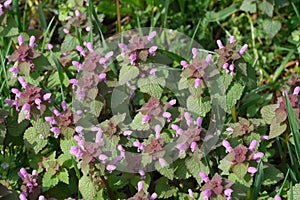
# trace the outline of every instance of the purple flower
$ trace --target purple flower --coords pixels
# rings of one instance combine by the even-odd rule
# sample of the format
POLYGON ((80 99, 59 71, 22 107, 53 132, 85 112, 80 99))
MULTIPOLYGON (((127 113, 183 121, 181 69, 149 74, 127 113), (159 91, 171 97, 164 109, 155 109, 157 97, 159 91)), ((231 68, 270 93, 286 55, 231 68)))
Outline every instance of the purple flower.
POLYGON ((111 164, 107 165, 106 169, 107 169, 111 174, 113 170, 114 171, 116 168, 116 166, 114 165, 109 165, 111 164))
POLYGON ((27 84, 27 83, 23 77, 21 76, 17 78, 19 79, 18 80, 22 87, 22 88, 26 88, 27 84))
POLYGON ((239 54, 242 55, 243 55, 248 47, 248 45, 246 44, 244 45, 243 45, 239 51, 239 54))
POLYGON ((203 119, 200 117, 198 117, 196 121, 196 125, 200 128, 202 124, 203 119))
POLYGON ((144 191, 144 182, 143 181, 139 181, 138 184, 138 192, 142 191, 143 189, 144 191))
POLYGON ((144 149, 144 145, 138 141, 134 141, 136 142, 133 142, 133 146, 138 148, 138 153, 139 151, 144 149))
POLYGON ((27 200, 26 194, 27 193, 23 192, 21 194, 20 192, 19 199, 22 200, 27 200))
POLYGON ((61 132, 59 128, 57 127, 53 127, 49 130, 54 133, 54 137, 57 138, 58 138, 58 136, 61 132))
POLYGON ((198 50, 196 48, 192 48, 192 51, 193 57, 191 58, 195 59, 198 55, 198 50))
POLYGON ((12 0, 6 0, 3 5, 5 6, 3 7, 7 9, 10 8, 10 4, 12 3, 12 0))
POLYGON ((93 46, 92 43, 88 42, 87 41, 86 46, 90 52, 91 52, 95 51, 93 50, 93 46))
POLYGON ((186 68, 190 65, 185 61, 184 60, 179 63, 184 67, 182 68, 186 68))
POLYGON ((274 200, 281 200, 282 199, 279 195, 275 195, 274 200))
POLYGON ((220 49, 224 48, 224 46, 221 41, 222 40, 217 40, 217 44, 219 48, 220 49))
POLYGON ((58 117, 59 115, 60 117, 60 112, 55 108, 53 108, 52 111, 53 114, 58 117))
POLYGON ((168 103, 169 107, 171 107, 176 104, 176 99, 172 99, 174 100, 170 100, 168 103))
POLYGON ((49 43, 47 45, 48 50, 51 51, 52 51, 53 47, 53 45, 49 43))
POLYGON ((165 118, 167 118, 167 121, 170 122, 172 118, 171 117, 171 113, 169 112, 164 112, 162 116, 165 118))
POLYGON ((155 127, 156 140, 157 139, 159 139, 161 135, 160 134, 160 133, 162 129, 162 128, 158 123, 155 127))
POLYGON ((79 10, 75 10, 75 15, 76 17, 80 17, 80 11, 79 10))
POLYGON ((193 141, 190 146, 192 152, 195 152, 197 147, 197 143, 193 141))
POLYGON ((194 195, 191 189, 188 189, 189 196, 193 199, 194 199, 194 195))
POLYGON ((63 31, 65 34, 69 34, 69 30, 65 28, 64 27, 63 31))
POLYGON ((159 162, 161 166, 162 167, 168 166, 167 165, 167 163, 165 159, 161 158, 159 158, 159 162))
POLYGON ((88 26, 84 29, 88 32, 90 32, 91 28, 92 27, 88 26))
POLYGON ((99 82, 103 82, 101 81, 106 82, 106 74, 105 73, 101 73, 98 78, 99 82))
POLYGON ((206 182, 205 183, 209 181, 210 180, 208 176, 205 174, 207 173, 201 172, 199 174, 202 179, 202 181, 206 182))
POLYGON ((195 80, 195 86, 194 84, 195 88, 198 88, 201 84, 201 79, 197 78, 195 80))
POLYGON ((43 100, 46 101, 50 100, 51 96, 51 93, 47 93, 43 95, 43 100))
POLYGON ((101 160, 103 164, 105 163, 108 158, 109 157, 104 154, 100 154, 98 158, 100 159, 98 160, 101 160))
POLYGON ((231 188, 228 188, 224 190, 224 195, 228 197, 231 197, 231 195, 233 191, 231 188))
POLYGON ((185 151, 188 147, 186 143, 180 143, 176 145, 176 148, 181 151, 185 151))
POLYGON ((229 135, 233 134, 234 130, 233 128, 229 127, 225 129, 227 130, 225 131, 229 132, 229 135))
POLYGON ((147 38, 149 42, 150 41, 153 40, 153 39, 156 35, 156 31, 152 31, 154 32, 151 32, 147 38))
POLYGON ((208 197, 207 198, 211 196, 212 194, 211 190, 207 190, 203 191, 204 196, 208 197))
POLYGON ((20 72, 19 68, 15 67, 13 67, 8 70, 12 73, 13 77, 16 77, 19 72, 20 72))
POLYGON ((236 41, 234 36, 230 36, 229 41, 229 43, 234 43, 236 41))
POLYGON ((223 140, 222 144, 226 149, 226 153, 228 153, 232 151, 233 150, 230 144, 227 140, 223 140))
POLYGON ((300 86, 297 86, 294 90, 293 94, 296 95, 298 95, 300 91, 300 86))
POLYGON ((155 56, 155 53, 158 47, 157 46, 153 46, 151 47, 150 47, 148 51, 149 51, 149 54, 152 54, 150 55, 155 56))
POLYGON ((136 57, 137 59, 136 53, 131 53, 129 57, 129 58, 131 61, 131 65, 134 65, 135 63, 136 57))
POLYGON ((42 195, 40 196, 39 196, 38 200, 48 200, 42 195))
POLYGON ((252 159, 258 161, 256 162, 260 162, 261 159, 264 155, 264 153, 260 152, 258 152, 254 154, 252 159))
POLYGON ((149 115, 145 115, 144 117, 143 115, 142 121, 142 125, 146 124, 150 119, 151 119, 149 115))
POLYGON ((30 48, 34 48, 35 43, 34 43, 36 38, 34 37, 36 36, 31 36, 29 42, 29 46, 30 48))
POLYGON ((65 101, 62 101, 61 104, 63 111, 66 111, 67 109, 67 105, 65 101))
POLYGON ((139 173, 141 177, 141 179, 145 179, 146 178, 145 173, 145 171, 143 170, 139 170, 139 173))
POLYGON ((30 104, 26 103, 22 106, 22 109, 20 110, 23 110, 26 116, 25 119, 29 120, 30 118, 30 104))
POLYGON ((75 157, 79 159, 80 158, 82 157, 83 153, 82 149, 76 146, 71 146, 70 153, 71 154, 75 156, 75 157))
POLYGON ((182 135, 183 130, 177 125, 176 124, 172 124, 171 127, 172 129, 176 131, 176 136, 181 135, 182 135))
POLYGON ((185 112, 184 115, 186 122, 188 126, 191 126, 193 122, 191 116, 189 112, 185 112))
POLYGON ((35 104, 37 105, 37 109, 39 109, 40 111, 41 107, 41 103, 42 101, 38 98, 34 100, 35 104))
POLYGON ((150 199, 148 200, 154 200, 159 196, 155 193, 153 193, 150 197, 150 199))
POLYGON ((254 151, 257 145, 257 141, 255 140, 253 140, 250 145, 249 148, 250 151, 254 151))
POLYGON ((19 35, 18 38, 18 42, 20 46, 24 43, 24 40, 22 35, 19 35))
POLYGON ((254 176, 257 171, 258 170, 254 167, 249 167, 247 171, 249 172, 251 176, 254 176))
POLYGON ((210 63, 213 56, 212 54, 208 54, 206 57, 205 61, 208 63, 210 63))

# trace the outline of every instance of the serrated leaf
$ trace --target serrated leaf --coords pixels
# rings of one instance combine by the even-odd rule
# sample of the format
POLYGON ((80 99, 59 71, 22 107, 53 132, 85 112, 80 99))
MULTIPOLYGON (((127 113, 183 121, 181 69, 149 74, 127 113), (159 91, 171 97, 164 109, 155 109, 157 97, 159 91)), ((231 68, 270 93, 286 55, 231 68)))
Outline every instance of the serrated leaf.
POLYGON ((35 120, 31 120, 31 122, 33 126, 38 133, 43 135, 46 139, 49 135, 50 131, 50 127, 49 123, 44 121, 44 119, 40 118, 39 118, 35 120))
POLYGON ((31 127, 27 129, 24 134, 24 142, 27 148, 32 148, 36 154, 38 153, 47 145, 48 141, 47 139, 41 139, 39 134, 34 127, 31 127))
POLYGON ((72 155, 73 154, 70 154, 71 145, 72 146, 77 146, 77 142, 72 138, 71 139, 63 140, 60 141, 60 147, 64 154, 68 156, 70 159, 72 155))
POLYGON ((42 180, 42 186, 43 191, 46 191, 50 189, 51 188, 52 188, 57 185, 59 181, 57 177, 55 176, 53 176, 49 173, 45 173, 42 180))
POLYGON ((175 169, 173 168, 169 165, 165 166, 166 167, 161 167, 159 163, 157 161, 155 164, 155 167, 159 173, 163 175, 163 176, 169 178, 167 179, 173 180, 174 178, 175 169))
POLYGON ((136 78, 139 74, 139 70, 136 66, 126 65, 124 66, 122 66, 120 71, 119 80, 119 85, 123 85, 129 81, 130 81, 136 78))
POLYGON ((66 36, 61 46, 61 52, 64 52, 62 53, 70 51, 76 48, 76 45, 78 45, 78 42, 76 38, 69 34, 67 35, 66 36))
POLYGON ((263 22, 263 29, 266 34, 271 38, 272 38, 278 33, 281 28, 281 24, 280 22, 275 20, 265 19, 263 22))
POLYGON ((83 199, 88 200, 94 200, 94 196, 95 197, 97 192, 96 191, 95 185, 91 179, 91 178, 85 175, 81 177, 79 181, 79 191, 81 192, 83 199))
POLYGON ((30 67, 29 63, 25 62, 23 62, 19 64, 18 67, 19 68, 21 73, 23 73, 27 78, 29 76, 30 72, 30 67))
POLYGON ((288 192, 288 199, 292 199, 296 200, 300 199, 300 184, 297 184, 291 188, 290 189, 288 192), (291 189, 292 191, 292 198, 291 195, 291 189))
POLYGON ((247 174, 247 170, 248 170, 249 163, 239 163, 235 164, 232 168, 233 173, 235 174, 241 179, 247 174))
POLYGON ((232 165, 232 162, 224 158, 224 159, 221 160, 219 166, 218 164, 218 168, 222 170, 222 174, 228 174, 230 169, 232 165))
POLYGON ((197 181, 199 185, 201 184, 202 180, 202 179, 199 174, 201 172, 205 172, 203 173, 209 174, 209 170, 208 166, 203 163, 201 159, 201 161, 197 161, 192 157, 186 159, 185 164, 187 168, 192 175, 197 181))
POLYGON ((142 119, 144 115, 143 115, 140 113, 138 113, 134 118, 130 125, 131 129, 136 130, 141 130, 139 131, 145 130, 149 130, 149 123, 143 124, 142 123, 142 119))
POLYGON ((139 79, 138 82, 138 86, 142 92, 146 93, 158 99, 160 99, 161 96, 163 91, 163 87, 165 86, 165 82, 164 78, 160 77, 161 78, 155 78, 157 77, 149 76, 151 77, 143 78, 139 79))
POLYGON ((262 117, 265 121, 267 124, 271 124, 272 119, 275 117, 275 111, 278 107, 280 105, 276 104, 272 104, 270 105, 264 106, 261 110, 262 117))
POLYGON ((236 105, 237 102, 241 97, 245 86, 244 86, 239 83, 235 82, 229 89, 226 95, 226 111, 227 113, 231 113, 231 110, 234 105, 236 105))
POLYGON ((188 111, 195 115, 203 117, 210 111, 211 107, 211 103, 209 99, 200 98, 196 98, 192 96, 189 96, 187 100, 187 107, 188 111))
POLYGON ((281 125, 281 124, 276 122, 276 118, 273 118, 272 122, 271 123, 270 128, 269 139, 275 138, 276 137, 282 134, 286 130, 287 126, 285 123, 281 125))
POLYGON ((68 172, 66 168, 62 168, 58 174, 56 175, 59 181, 65 183, 65 184, 69 184, 69 176, 68 172))
POLYGON ((8 37, 17 36, 19 34, 18 27, 15 20, 11 15, 9 18, 8 16, 5 26, 0 26, 0 36, 3 37, 8 37))
POLYGON ((263 0, 263 2, 259 3, 258 7, 259 9, 270 17, 274 16, 273 15, 274 6, 269 2, 267 0, 263 0))
POLYGON ((113 175, 108 176, 107 178, 107 182, 110 186, 112 190, 117 190, 121 189, 126 186, 129 182, 128 178, 125 178, 127 177, 111 174, 113 175))
POLYGON ((255 13, 257 8, 256 9, 256 4, 254 0, 244 0, 242 3, 241 7, 240 5, 240 10, 242 10, 246 12, 255 13))
POLYGON ((272 185, 276 184, 284 178, 284 174, 278 169, 273 165, 269 164, 268 163, 265 167, 264 165, 264 178, 262 184, 263 185, 265 186, 272 185))

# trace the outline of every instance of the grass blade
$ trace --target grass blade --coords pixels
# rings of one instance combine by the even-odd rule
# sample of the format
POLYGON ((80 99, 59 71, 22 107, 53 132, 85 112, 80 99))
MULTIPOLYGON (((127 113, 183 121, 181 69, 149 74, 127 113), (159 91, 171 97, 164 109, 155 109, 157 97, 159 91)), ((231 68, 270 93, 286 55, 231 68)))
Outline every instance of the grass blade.
POLYGON ((292 106, 289 99, 288 99, 287 95, 284 96, 286 104, 286 109, 288 116, 288 120, 291 132, 294 139, 295 145, 295 150, 297 157, 299 165, 300 163, 300 135, 298 127, 298 124, 292 108, 292 106))
POLYGON ((279 67, 280 68, 277 68, 274 74, 273 81, 274 82, 279 78, 281 74, 285 67, 285 66, 294 54, 295 50, 296 49, 291 49, 293 50, 290 50, 288 54, 284 60, 279 67))
POLYGON ((256 200, 258 199, 258 195, 260 190, 263 179, 264 178, 263 165, 262 160, 258 165, 257 170, 258 168, 258 172, 256 173, 254 185, 253 190, 251 197, 251 200, 256 200))

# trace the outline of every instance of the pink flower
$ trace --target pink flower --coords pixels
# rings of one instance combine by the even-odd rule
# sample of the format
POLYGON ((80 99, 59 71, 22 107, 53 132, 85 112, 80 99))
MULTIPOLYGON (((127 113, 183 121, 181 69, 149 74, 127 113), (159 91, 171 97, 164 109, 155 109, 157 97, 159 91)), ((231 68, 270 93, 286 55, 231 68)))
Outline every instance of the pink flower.
POLYGON ((191 116, 189 112, 185 112, 184 115, 186 122, 188 126, 191 126, 193 122, 191 116))
POLYGON ((199 174, 202 179, 202 181, 206 182, 205 183, 209 181, 210 180, 208 176, 205 174, 207 173, 201 172, 199 174))
POLYGON ((64 27, 63 31, 65 34, 69 34, 69 30, 65 28, 64 27))
POLYGON ((98 158, 100 159, 98 160, 101 160, 103 164, 105 163, 108 158, 109 157, 104 154, 100 154, 98 158))
POLYGON ((260 162, 261 159, 264 155, 264 153, 260 152, 258 152, 254 154, 252 159, 258 161, 256 162, 260 162))
POLYGON ((234 36, 230 36, 229 41, 229 43, 231 43, 235 42, 235 37, 234 36))
POLYGON ((171 113, 167 112, 164 112, 162 116, 165 118, 167 118, 167 121, 170 122, 172 118, 171 117, 171 113))
POLYGON ((53 49, 53 45, 49 43, 47 45, 48 50, 51 51, 53 49))
POLYGON ((21 76, 17 78, 19 79, 18 80, 22 87, 22 88, 26 88, 27 84, 27 83, 23 77, 21 76))
POLYGON ((91 28, 92 27, 88 26, 84 29, 88 32, 90 32, 91 28))
POLYGON ((206 57, 206 59, 205 59, 207 63, 210 63, 213 56, 212 54, 208 54, 206 57))
POLYGON ((31 36, 30 39, 29 43, 29 47, 34 48, 34 43, 36 38, 34 37, 36 36, 31 36))
POLYGON ((136 53, 131 53, 129 57, 129 58, 131 61, 131 65, 134 65, 135 63, 136 57, 137 59, 136 53))
POLYGON ((171 128, 176 131, 176 136, 181 135, 183 131, 178 125, 174 124, 173 125, 172 123, 171 128))
POLYGON ((106 82, 106 74, 105 73, 101 73, 98 78, 99 82, 103 82, 101 81, 106 82))
POLYGON ((156 35, 156 31, 154 31, 150 33, 147 39, 148 39, 148 41, 154 40, 153 39, 156 35))
POLYGON ((225 129, 227 130, 225 131, 229 132, 229 135, 233 134, 234 130, 233 128, 229 127, 225 129))
POLYGON ((20 72, 19 68, 15 67, 13 67, 8 70, 12 73, 13 77, 16 77, 19 72, 20 72))
POLYGON ((242 55, 244 54, 248 47, 248 45, 246 44, 244 45, 243 45, 239 51, 239 54, 242 55))
POLYGON ((111 173, 112 173, 112 170, 113 172, 116 168, 116 166, 115 165, 107 165, 106 169, 111 173))
POLYGON ((162 168, 163 167, 164 167, 168 165, 165 159, 161 158, 159 158, 159 162, 162 168))
POLYGON ((257 145, 257 141, 255 140, 253 140, 250 145, 249 148, 250 151, 254 151, 257 145))
POLYGON ((159 139, 161 135, 160 134, 160 133, 162 129, 162 128, 158 123, 155 127, 156 140, 157 139, 159 139))
POLYGON ((228 153, 232 151, 233 150, 230 144, 227 140, 223 140, 222 144, 226 149, 226 153, 228 153))
POLYGON ((196 48, 192 48, 192 51, 193 57, 191 58, 195 59, 198 55, 198 50, 196 48))
POLYGON ((296 95, 298 95, 300 91, 300 86, 297 86, 294 90, 293 94, 296 95))
POLYGON ((187 68, 189 64, 185 61, 184 60, 179 63, 184 67, 182 68, 187 68))
POLYGON ((75 15, 76 17, 80 17, 80 11, 79 10, 75 10, 75 15))
POLYGON ((50 100, 51 96, 51 93, 45 93, 47 94, 43 95, 43 100, 46 101, 50 100))
POLYGON ((217 40, 217 44, 219 48, 220 49, 224 48, 224 46, 221 41, 222 40, 217 40))
POLYGON ((139 181, 138 184, 138 192, 142 191, 143 189, 144 191, 144 182, 143 181, 139 181))
POLYGON ((150 119, 151 119, 149 115, 145 115, 144 117, 143 115, 142 121, 142 125, 146 124, 150 119))
POLYGON ((152 54, 150 55, 155 56, 155 53, 158 47, 157 46, 153 46, 151 47, 150 47, 148 51, 149 51, 149 54, 152 54))
POLYGON ((279 195, 275 195, 274 200, 281 200, 282 199, 279 195))
POLYGON ((159 196, 155 193, 153 193, 150 197, 150 199, 148 200, 154 200, 159 196))
POLYGON ((194 195, 191 189, 188 189, 189 196, 193 199, 194 199, 194 195))
POLYGON ((197 147, 197 143, 196 142, 192 142, 190 146, 192 152, 195 152, 197 147))
POLYGON ((45 121, 49 122, 51 126, 57 123, 55 119, 53 117, 47 116, 49 117, 45 117, 45 121))
POLYGON ((61 104, 63 111, 66 111, 67 109, 67 105, 65 101, 62 101, 61 104))
POLYGON ((211 190, 206 190, 204 191, 203 192, 204 196, 209 197, 213 194, 212 193, 211 190))
POLYGON ((228 197, 231 197, 231 195, 233 191, 231 188, 228 188, 224 190, 224 195, 228 197))
POLYGON ((144 149, 144 145, 138 141, 134 141, 136 142, 133 142, 133 146, 138 148, 138 153, 139 151, 144 149))
POLYGON ((61 132, 59 128, 57 127, 53 127, 49 130, 54 133, 54 137, 57 138, 58 138, 58 136, 61 132))
POLYGON ((21 35, 18 36, 18 41, 19 45, 22 45, 24 42, 23 36, 21 35))
POLYGON ((196 121, 196 125, 200 128, 202 124, 203 119, 200 117, 198 117, 196 121))
POLYGON ((55 108, 53 108, 52 111, 53 114, 58 117, 59 115, 60 117, 60 112, 55 108))
POLYGON ((139 173, 141 177, 141 179, 145 179, 146 178, 145 173, 145 171, 143 170, 139 170, 139 173))
POLYGON ((249 167, 247 171, 248 171, 248 174, 249 172, 251 176, 254 176, 257 171, 258 170, 254 167, 249 167))
POLYGON ((197 78, 195 79, 195 83, 194 87, 197 88, 201 85, 201 79, 197 78))
POLYGON ((171 107, 176 104, 176 99, 172 99, 174 100, 170 100, 168 103, 169 107, 171 107))
POLYGON ((77 146, 71 146, 70 153, 71 154, 75 156, 75 157, 79 159, 82 158, 83 153, 82 149, 77 146))

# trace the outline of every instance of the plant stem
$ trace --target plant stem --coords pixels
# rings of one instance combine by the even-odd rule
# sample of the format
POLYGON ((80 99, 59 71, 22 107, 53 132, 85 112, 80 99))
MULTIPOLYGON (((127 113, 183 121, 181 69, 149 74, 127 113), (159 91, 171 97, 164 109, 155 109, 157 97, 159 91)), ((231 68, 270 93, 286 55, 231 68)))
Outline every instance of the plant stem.
POLYGON ((117 19, 118 33, 121 33, 121 22, 120 9, 120 5, 119 0, 116 0, 116 5, 117 19))

